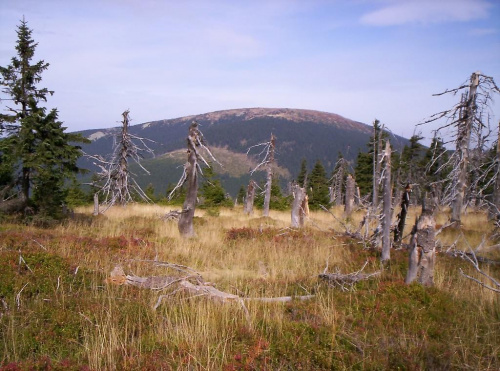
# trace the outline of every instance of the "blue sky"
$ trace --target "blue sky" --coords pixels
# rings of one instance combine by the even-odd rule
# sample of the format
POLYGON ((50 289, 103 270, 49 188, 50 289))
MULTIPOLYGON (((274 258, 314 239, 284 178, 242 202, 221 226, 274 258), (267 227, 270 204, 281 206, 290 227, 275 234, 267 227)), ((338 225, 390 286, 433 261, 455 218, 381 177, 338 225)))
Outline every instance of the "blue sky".
MULTIPOLYGON (((124 109, 130 109, 133 124, 227 109, 253 107, 279 107, 311 109, 336 113, 348 118, 370 124, 376 117, 397 135, 412 136, 415 125, 427 117, 454 104, 457 97, 432 97, 433 93, 458 86, 477 70, 500 81, 500 0, 288 0, 248 1, 92 0, 80 1, 58 0, 0 0, 0 65, 6 66, 14 54, 16 39, 15 29, 24 15, 39 44, 35 58, 51 63, 41 85, 55 91, 47 106, 59 108, 60 118, 71 131, 116 126, 124 109)), ((497 123, 500 118, 500 96, 493 109, 497 123)), ((425 136, 430 136, 433 126, 419 127, 425 136)))

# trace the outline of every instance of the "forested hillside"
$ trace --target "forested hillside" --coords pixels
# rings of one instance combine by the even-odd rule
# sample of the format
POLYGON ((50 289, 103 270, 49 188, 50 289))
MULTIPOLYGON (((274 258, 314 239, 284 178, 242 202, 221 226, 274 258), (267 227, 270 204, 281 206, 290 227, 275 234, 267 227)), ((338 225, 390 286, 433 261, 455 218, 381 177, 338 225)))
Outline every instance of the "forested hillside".
MULTIPOLYGON (((130 134, 155 141, 147 144, 155 151, 156 157, 143 162, 145 166, 151 173, 150 177, 136 168, 139 183, 144 186, 151 183, 157 191, 165 188, 167 184, 177 182, 182 171, 179 167, 186 160, 181 156, 163 156, 167 154, 185 148, 185 140, 189 125, 194 119, 198 122, 209 146, 227 149, 222 160, 228 164, 233 162, 242 163, 236 159, 238 154, 245 154, 250 147, 269 140, 271 133, 276 136, 276 162, 283 170, 280 175, 283 184, 295 178, 299 171, 301 163, 304 158, 311 169, 316 161, 320 160, 324 166, 327 174, 331 174, 340 152, 353 166, 359 151, 366 151, 373 130, 370 126, 350 120, 335 114, 315 111, 295 109, 275 109, 254 108, 222 111, 168 120, 162 120, 130 126, 130 134)), ((85 153, 107 156, 112 150, 114 136, 120 129, 109 129, 82 131, 82 135, 92 140, 91 144, 84 146, 85 153)), ((248 183, 251 162, 256 159, 251 155, 259 152, 252 151, 249 156, 247 168, 237 170, 215 169, 222 175, 222 182, 227 191, 234 196, 241 184, 248 183)), ((408 142, 405 138, 391 135, 391 140, 396 150, 400 149, 408 142)), ((92 168, 91 164, 82 162, 82 166, 92 168)), ((262 176, 257 174, 258 181, 262 176)))

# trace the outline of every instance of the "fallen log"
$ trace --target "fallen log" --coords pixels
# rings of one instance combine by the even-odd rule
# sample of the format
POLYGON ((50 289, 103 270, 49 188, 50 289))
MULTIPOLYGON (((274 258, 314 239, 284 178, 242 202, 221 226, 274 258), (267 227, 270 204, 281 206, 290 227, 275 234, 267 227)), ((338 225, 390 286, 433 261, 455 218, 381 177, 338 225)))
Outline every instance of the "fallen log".
POLYGON ((338 271, 334 273, 327 273, 328 264, 327 266, 322 274, 319 274, 319 279, 327 282, 331 286, 340 288, 343 291, 347 291, 354 290, 354 285, 358 282, 372 278, 381 274, 381 270, 368 274, 362 272, 366 266, 368 262, 366 262, 361 269, 355 272, 347 274, 343 274, 338 271))
POLYGON ((253 300, 265 302, 289 302, 295 300, 309 300, 316 295, 273 297, 268 298, 262 297, 252 298, 248 298, 218 290, 212 283, 204 281, 201 275, 191 268, 169 263, 150 261, 142 261, 155 264, 156 265, 174 269, 181 272, 188 273, 180 276, 156 276, 142 277, 134 275, 127 275, 121 266, 115 266, 107 280, 107 283, 118 285, 129 285, 145 289, 156 290, 171 290, 168 294, 160 295, 154 309, 160 305, 163 299, 182 291, 190 294, 194 296, 204 296, 212 300, 219 302, 225 302, 238 301, 248 316, 248 311, 244 305, 244 301, 253 300))

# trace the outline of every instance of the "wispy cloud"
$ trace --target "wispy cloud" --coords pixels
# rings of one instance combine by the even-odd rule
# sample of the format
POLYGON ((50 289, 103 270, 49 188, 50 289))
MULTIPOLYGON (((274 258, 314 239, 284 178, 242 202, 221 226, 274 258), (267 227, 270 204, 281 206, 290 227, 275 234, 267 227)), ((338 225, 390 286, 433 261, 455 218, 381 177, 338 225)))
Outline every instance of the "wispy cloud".
POLYGON ((388 26, 410 24, 414 23, 421 24, 452 22, 462 22, 480 19, 487 18, 492 5, 487 0, 404 0, 396 1, 390 0, 385 2, 387 4, 380 9, 364 14, 360 20, 362 24, 377 26, 388 26))
POLYGON ((498 33, 499 31, 498 29, 494 28, 475 28, 477 29, 472 29, 470 32, 471 35, 478 36, 493 35, 498 33))
POLYGON ((263 49, 262 45, 254 36, 237 32, 231 29, 216 28, 218 29, 208 29, 204 35, 208 43, 207 47, 213 50, 212 52, 230 56, 243 58, 250 57, 257 57, 263 55, 263 49))

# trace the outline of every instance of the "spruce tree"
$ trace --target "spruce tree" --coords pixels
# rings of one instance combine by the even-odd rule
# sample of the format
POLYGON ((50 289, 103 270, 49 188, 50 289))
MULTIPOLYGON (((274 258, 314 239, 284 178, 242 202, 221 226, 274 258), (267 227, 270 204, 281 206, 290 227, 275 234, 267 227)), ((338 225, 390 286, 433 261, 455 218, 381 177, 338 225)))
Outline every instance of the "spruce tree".
POLYGON ((413 135, 409 140, 409 145, 405 145, 402 152, 400 160, 400 166, 402 174, 402 179, 407 183, 412 183, 419 182, 422 178, 423 172, 420 167, 423 147, 419 142, 423 137, 419 135, 413 135))
POLYGON ((244 185, 241 185, 237 195, 237 197, 236 199, 238 203, 243 203, 246 196, 246 189, 244 185))
POLYGON ((65 128, 59 120, 57 110, 53 109, 47 114, 45 108, 39 106, 40 101, 46 101, 47 95, 54 93, 45 88, 37 88, 42 78, 42 72, 48 68, 49 64, 42 61, 32 64, 35 51, 37 45, 32 38, 32 30, 28 28, 27 22, 23 19, 17 29, 18 41, 16 46, 17 56, 11 59, 11 64, 6 67, 0 67, 2 92, 10 97, 9 101, 14 103, 5 107, 10 114, 1 114, 0 119, 0 128, 5 136, 1 140, 0 147, 2 162, 12 165, 13 182, 20 184, 22 197, 26 203, 31 197, 40 211, 52 216, 58 216, 56 211, 64 200, 65 195, 64 187, 65 179, 72 176, 79 170, 75 163, 81 155, 81 148, 70 143, 87 141, 79 135, 65 133, 65 128))
POLYGON ((297 183, 298 183, 300 187, 306 187, 307 175, 307 164, 306 159, 303 159, 301 163, 301 167, 299 173, 297 177, 297 183))
POLYGON ((373 192, 373 184, 374 166, 376 163, 375 159, 378 159, 379 153, 378 143, 381 139, 381 147, 383 149, 388 136, 386 132, 383 132, 379 120, 375 119, 373 123, 374 134, 370 138, 369 143, 367 143, 368 148, 368 152, 359 152, 358 155, 354 172, 357 185, 359 186, 361 195, 366 195, 373 192))
POLYGON ((434 137, 430 146, 426 151, 421 161, 421 167, 425 170, 424 185, 423 190, 429 193, 432 189, 431 185, 434 184, 438 193, 442 193, 448 184, 449 182, 448 177, 451 171, 451 164, 448 164, 449 160, 449 154, 445 147, 442 139, 438 137, 434 137))
POLYGON ((326 172, 324 167, 320 160, 317 160, 314 167, 311 172, 309 181, 308 186, 309 206, 311 210, 316 210, 320 209, 320 204, 326 207, 330 207, 330 201, 328 185, 328 180, 326 176, 326 172))
POLYGON ((207 207, 221 206, 225 205, 226 198, 225 191, 216 175, 215 171, 213 170, 213 166, 209 166, 203 170, 204 181, 200 188, 200 192, 204 200, 204 206, 207 207))
POLYGON ((360 190, 361 195, 366 195, 372 193, 373 175, 373 155, 369 153, 363 152, 359 152, 356 161, 356 165, 354 170, 356 183, 360 190))

